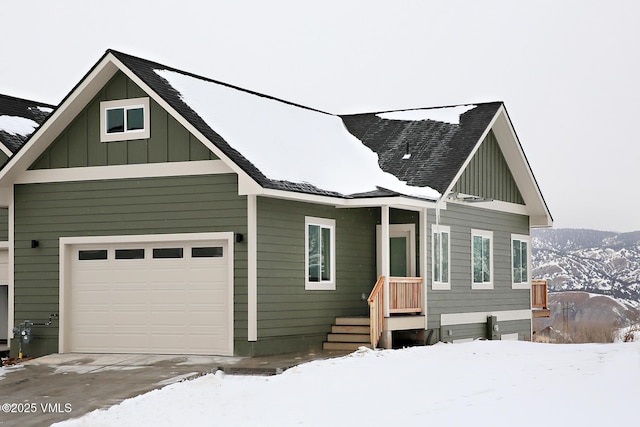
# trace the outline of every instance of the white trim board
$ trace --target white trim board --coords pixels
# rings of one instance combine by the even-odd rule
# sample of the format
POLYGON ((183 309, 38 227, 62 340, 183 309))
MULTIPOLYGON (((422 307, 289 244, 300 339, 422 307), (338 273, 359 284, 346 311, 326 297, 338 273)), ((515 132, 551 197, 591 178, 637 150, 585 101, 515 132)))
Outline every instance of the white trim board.
POLYGON ((90 181, 135 178, 185 176, 224 174, 233 172, 222 160, 203 160, 201 161, 175 162, 119 165, 52 169, 32 170, 25 171, 16 178, 16 184, 23 184, 57 182, 90 181))
POLYGON ((524 309, 522 310, 492 311, 484 312, 456 313, 441 314, 441 326, 447 326, 471 324, 486 323, 489 316, 496 316, 498 322, 502 322, 520 320, 532 320, 532 311, 529 309, 524 309))
POLYGON ((257 221, 257 198, 254 194, 247 196, 247 234, 246 238, 247 242, 247 334, 247 341, 257 341, 258 330, 257 309, 257 221))

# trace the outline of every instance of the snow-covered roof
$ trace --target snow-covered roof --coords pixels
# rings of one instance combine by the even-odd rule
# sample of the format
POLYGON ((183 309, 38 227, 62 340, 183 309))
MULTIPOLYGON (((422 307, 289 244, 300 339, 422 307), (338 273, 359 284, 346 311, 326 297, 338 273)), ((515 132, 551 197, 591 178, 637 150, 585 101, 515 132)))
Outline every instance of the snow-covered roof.
POLYGON ((52 106, 46 104, 5 95, 0 95, 0 141, 10 153, 15 153, 44 120, 46 119, 53 110, 52 106))
POLYGON ((415 110, 420 117, 408 117, 408 112, 394 112, 392 119, 381 118, 372 113, 353 116, 339 116, 274 98, 115 51, 108 51, 127 67, 263 188, 348 198, 405 196, 431 200, 437 200, 449 184, 502 104, 495 103, 415 110), (378 140, 388 123, 422 129, 418 132, 403 131, 390 140, 378 140), (362 117, 375 119, 376 123, 367 122, 366 136, 360 133, 362 117), (428 120, 424 118, 445 118, 449 122, 428 120), (388 161, 397 157, 402 163, 388 161))
POLYGON ((377 154, 348 132, 339 116, 291 105, 272 98, 259 96, 227 86, 174 71, 157 69, 156 73, 163 78, 179 93, 182 100, 196 111, 204 121, 245 158, 252 163, 270 180, 309 184, 320 189, 345 195, 375 191, 381 187, 404 195, 435 199, 441 194, 427 186, 410 186, 379 167, 377 154))
POLYGON ((375 115, 380 118, 389 120, 412 121, 416 121, 429 120, 441 122, 458 125, 459 123, 460 116, 470 110, 476 107, 475 105, 462 105, 460 106, 433 108, 402 110, 379 113, 375 115))

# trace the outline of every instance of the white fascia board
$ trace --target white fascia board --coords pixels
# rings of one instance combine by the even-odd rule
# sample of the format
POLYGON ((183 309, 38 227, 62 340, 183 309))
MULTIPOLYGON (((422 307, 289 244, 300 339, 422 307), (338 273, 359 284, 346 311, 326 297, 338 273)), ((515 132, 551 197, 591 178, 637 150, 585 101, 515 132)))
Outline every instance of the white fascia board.
MULTIPOLYGON (((526 208, 526 214, 538 218, 545 215, 544 221, 536 221, 536 225, 532 223, 532 227, 544 226, 552 226, 551 216, 549 212, 517 136, 508 116, 504 105, 501 105, 468 157, 443 195, 444 198, 450 193, 466 169, 488 134, 492 129, 496 137, 498 144, 524 200, 526 208)), ((507 206, 498 207, 508 209, 507 206)))
POLYGON ((7 186, 12 185, 17 175, 27 170, 59 135, 77 116, 113 76, 118 71, 118 67, 111 60, 112 55, 110 54, 104 57, 75 88, 45 122, 42 126, 38 128, 24 146, 14 155, 0 172, 0 186, 7 186))
POLYGON ((124 74, 141 88, 175 119, 200 141, 204 145, 219 158, 226 163, 228 167, 232 169, 237 174, 247 180, 253 181, 253 179, 241 168, 199 131, 195 127, 173 108, 160 96, 125 65, 114 56, 109 54, 110 59, 124 74))
POLYGON ((0 143, 0 150, 6 155, 10 158, 13 154, 9 148, 4 145, 5 144, 0 143))
POLYGON ((28 170, 16 177, 15 184, 45 183, 50 182, 93 181, 104 180, 138 178, 182 176, 226 174, 234 173, 222 160, 206 160, 202 161, 178 162, 139 164, 85 167, 35 170, 28 170))
POLYGON ((499 110, 495 121, 492 128, 497 140, 499 146, 506 160, 512 175, 528 209, 531 217, 535 217, 546 216, 544 224, 552 224, 551 216, 539 188, 520 142, 518 139, 512 124, 503 104, 499 110))

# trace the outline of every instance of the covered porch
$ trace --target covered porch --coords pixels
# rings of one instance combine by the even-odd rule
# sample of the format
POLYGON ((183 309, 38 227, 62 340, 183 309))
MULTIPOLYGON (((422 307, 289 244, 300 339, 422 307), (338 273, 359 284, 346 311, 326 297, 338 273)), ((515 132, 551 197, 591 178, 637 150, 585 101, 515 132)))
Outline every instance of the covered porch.
POLYGON ((427 207, 381 206, 380 223, 377 227, 377 281, 372 284, 372 290, 367 300, 369 307, 369 316, 363 317, 337 318, 328 339, 324 344, 324 350, 354 350, 361 346, 392 348, 392 331, 416 331, 422 335, 427 328, 426 312, 427 298, 425 289, 428 254, 427 247, 427 207), (390 208, 394 208, 395 217, 392 224, 390 208))

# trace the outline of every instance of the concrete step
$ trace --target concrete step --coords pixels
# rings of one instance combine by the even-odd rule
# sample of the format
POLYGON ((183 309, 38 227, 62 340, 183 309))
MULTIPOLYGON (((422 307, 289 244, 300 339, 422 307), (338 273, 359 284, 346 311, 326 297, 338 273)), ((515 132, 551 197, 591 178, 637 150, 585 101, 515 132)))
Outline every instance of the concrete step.
POLYGON ((346 326, 370 326, 370 317, 337 317, 335 320, 335 325, 346 326))
POLYGON ((370 344, 358 343, 336 342, 323 342, 323 350, 344 350, 353 351, 357 350, 361 347, 372 348, 370 344))
POLYGON ((327 339, 328 342, 339 342, 360 343, 370 343, 370 334, 328 334, 327 339))
POLYGON ((369 326, 347 326, 333 325, 330 333, 337 334, 369 334, 370 330, 369 326))

